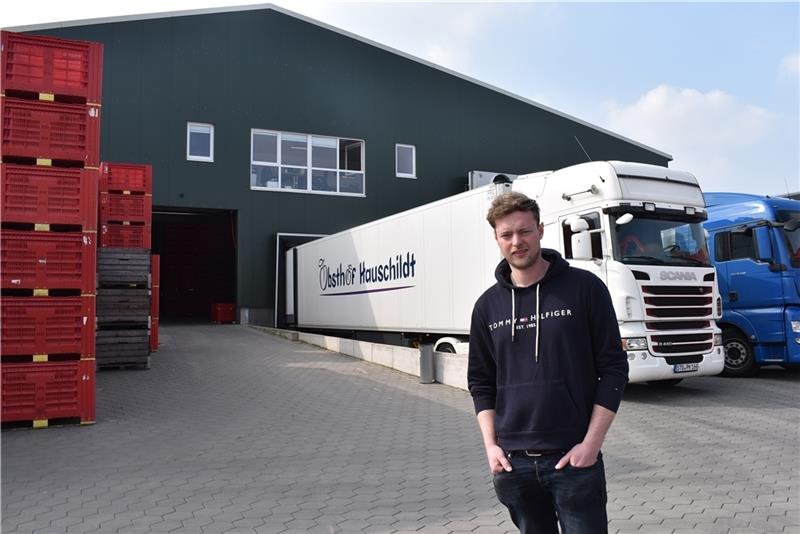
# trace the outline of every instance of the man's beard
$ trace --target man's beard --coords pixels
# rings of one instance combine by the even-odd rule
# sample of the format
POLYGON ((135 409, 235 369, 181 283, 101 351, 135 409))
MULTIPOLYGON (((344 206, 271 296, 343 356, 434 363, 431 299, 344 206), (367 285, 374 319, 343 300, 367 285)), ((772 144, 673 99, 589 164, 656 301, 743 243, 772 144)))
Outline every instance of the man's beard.
POLYGON ((541 249, 535 254, 531 254, 530 249, 523 257, 512 255, 511 253, 507 259, 508 264, 516 269, 520 270, 524 270, 530 267, 536 263, 541 256, 541 249))

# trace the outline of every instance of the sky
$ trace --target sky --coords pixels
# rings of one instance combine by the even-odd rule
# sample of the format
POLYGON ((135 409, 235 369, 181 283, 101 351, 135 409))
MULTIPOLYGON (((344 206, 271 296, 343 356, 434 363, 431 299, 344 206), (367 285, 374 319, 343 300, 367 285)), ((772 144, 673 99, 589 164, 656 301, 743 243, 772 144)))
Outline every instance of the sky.
MULTIPOLYGON (((800 191, 800 3, 696 3, 682 2, 664 3, 420 2, 278 1, 274 4, 458 72, 578 118, 672 155, 671 167, 694 172, 704 190, 777 195, 800 191)), ((7 28, 34 24, 262 3, 245 0, 118 0, 102 3, 91 0, 39 0, 31 4, 7 1, 0 12, 0 27, 7 28)))

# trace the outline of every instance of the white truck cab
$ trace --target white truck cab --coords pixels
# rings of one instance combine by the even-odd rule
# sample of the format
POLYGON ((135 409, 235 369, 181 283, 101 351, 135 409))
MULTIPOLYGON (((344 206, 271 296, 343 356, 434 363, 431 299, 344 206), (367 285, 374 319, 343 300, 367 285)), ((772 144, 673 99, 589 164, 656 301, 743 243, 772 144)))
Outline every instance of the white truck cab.
POLYGON ((707 218, 704 199, 696 178, 691 173, 645 164, 611 161, 581 164, 560 170, 519 176, 512 184, 513 190, 521 192, 539 202, 544 230, 542 246, 559 250, 571 265, 591 271, 605 282, 612 297, 630 367, 630 382, 657 381, 672 385, 687 376, 716 375, 722 371, 724 364, 721 334, 715 322, 722 314, 714 267, 710 264, 702 222, 707 218))

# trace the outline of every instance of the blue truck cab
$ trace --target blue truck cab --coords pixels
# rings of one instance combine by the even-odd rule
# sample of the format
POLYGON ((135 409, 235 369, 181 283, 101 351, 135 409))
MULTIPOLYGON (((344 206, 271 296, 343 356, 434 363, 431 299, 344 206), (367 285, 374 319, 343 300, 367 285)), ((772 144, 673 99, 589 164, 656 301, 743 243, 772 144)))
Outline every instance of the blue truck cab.
POLYGON ((725 365, 723 373, 730 376, 749 376, 755 373, 762 364, 800 365, 800 201, 785 198, 733 193, 705 193, 708 215, 704 226, 709 235, 709 252, 716 269, 720 294, 723 304, 723 313, 718 325, 722 329, 725 352, 725 365))

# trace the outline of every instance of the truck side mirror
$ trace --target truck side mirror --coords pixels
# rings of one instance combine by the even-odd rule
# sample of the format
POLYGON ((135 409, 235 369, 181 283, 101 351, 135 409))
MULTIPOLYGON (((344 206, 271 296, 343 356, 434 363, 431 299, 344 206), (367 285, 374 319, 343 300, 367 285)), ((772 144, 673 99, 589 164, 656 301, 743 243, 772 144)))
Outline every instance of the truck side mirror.
POLYGON ((773 253, 770 238, 770 228, 767 226, 761 226, 753 228, 756 245, 756 253, 758 261, 770 263, 774 261, 773 253))
POLYGON ((589 232, 589 223, 584 219, 576 217, 569 220, 568 223, 573 234, 571 237, 572 259, 581 260, 589 260, 593 258, 592 254, 591 235, 589 232))
POLYGON ((626 213, 621 216, 615 220, 615 224, 618 226, 627 224, 628 223, 633 220, 634 216, 630 213, 626 213))

